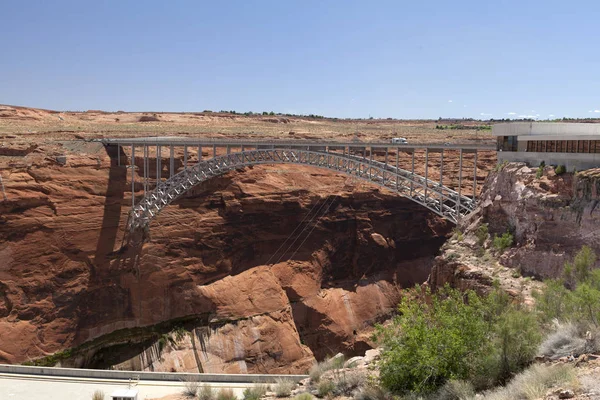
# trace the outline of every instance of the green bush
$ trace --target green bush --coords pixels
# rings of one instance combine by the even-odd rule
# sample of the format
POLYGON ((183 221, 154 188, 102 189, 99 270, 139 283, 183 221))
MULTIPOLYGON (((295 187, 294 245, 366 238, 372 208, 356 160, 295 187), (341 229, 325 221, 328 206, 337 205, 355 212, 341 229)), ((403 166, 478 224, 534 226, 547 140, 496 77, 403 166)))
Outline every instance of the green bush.
POLYGON ((522 310, 511 304, 509 297, 499 289, 495 289, 488 297, 480 297, 470 290, 464 293, 447 286, 433 296, 427 288, 423 291, 419 288, 399 305, 400 316, 395 317, 387 327, 377 327, 377 338, 383 346, 380 364, 380 381, 384 388, 399 394, 415 393, 420 394, 434 393, 451 379, 471 381, 477 389, 484 389, 505 381, 509 377, 523 368, 533 359, 541 338, 539 326, 533 313, 522 310), (423 298, 431 298, 426 303, 423 298))
POLYGON ((508 232, 507 232, 500 236, 494 236, 493 243, 494 248, 501 253, 505 251, 508 248, 512 246, 514 240, 513 235, 508 232))
MULTIPOLYGON (((489 324, 480 316, 486 312, 483 302, 474 292, 469 291, 464 294, 446 286, 443 291, 433 296, 430 305, 420 299, 402 301, 399 307, 400 316, 394 318, 388 327, 378 327, 377 338, 381 340, 383 347, 380 364, 380 379, 383 386, 395 393, 432 393, 451 378, 466 379, 469 375, 473 359, 479 358, 484 344, 488 338, 489 324), (467 301, 463 301, 463 294, 467 301)), ((417 286, 416 295, 421 290, 417 286)), ((427 296, 432 294, 426 289, 427 296)))
POLYGON ((556 175, 560 175, 565 173, 566 171, 566 167, 564 165, 560 165, 556 167, 555 170, 556 175))
POLYGON ((536 299, 536 308, 542 321, 547 322, 555 319, 568 322, 587 323, 596 327, 600 326, 600 269, 593 269, 596 259, 596 255, 590 247, 584 245, 574 258, 573 262, 565 264, 564 275, 562 279, 552 280, 547 280, 545 287, 541 292, 533 292, 536 299))
POLYGON ((478 226, 475 232, 475 234, 478 240, 478 244, 479 246, 483 246, 488 237, 489 233, 488 223, 482 223, 482 224, 478 226))

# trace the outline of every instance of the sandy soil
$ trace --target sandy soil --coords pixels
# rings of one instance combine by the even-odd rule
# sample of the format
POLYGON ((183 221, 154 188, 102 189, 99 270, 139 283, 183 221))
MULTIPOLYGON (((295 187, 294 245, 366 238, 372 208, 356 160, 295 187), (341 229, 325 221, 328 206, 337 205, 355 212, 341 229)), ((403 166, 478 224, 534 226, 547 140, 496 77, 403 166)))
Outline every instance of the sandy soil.
POLYGON ((313 140, 324 139, 352 140, 356 138, 363 141, 386 140, 395 137, 406 137, 409 141, 422 142, 432 142, 449 141, 454 142, 493 143, 490 131, 477 130, 476 127, 485 124, 477 121, 365 120, 351 120, 323 119, 303 117, 269 116, 255 115, 249 116, 220 113, 168 113, 160 112, 144 113, 106 112, 102 111, 66 112, 0 105, 0 140, 26 139, 40 143, 50 140, 66 140, 77 138, 120 137, 167 135, 226 137, 246 137, 313 140), (436 124, 449 125, 461 123, 473 129, 449 130, 436 130, 436 124))

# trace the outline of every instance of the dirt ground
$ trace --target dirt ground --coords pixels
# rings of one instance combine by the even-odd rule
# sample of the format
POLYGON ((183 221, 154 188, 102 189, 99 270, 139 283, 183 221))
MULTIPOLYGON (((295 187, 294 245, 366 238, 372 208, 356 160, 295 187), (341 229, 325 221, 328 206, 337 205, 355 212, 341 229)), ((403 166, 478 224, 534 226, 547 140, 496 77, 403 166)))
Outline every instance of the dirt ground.
POLYGON ((107 112, 94 110, 83 112, 63 112, 12 106, 0 106, 0 138, 2 142, 18 139, 38 143, 46 142, 50 140, 68 140, 79 138, 122 137, 168 135, 187 136, 204 136, 215 138, 255 137, 263 139, 268 138, 291 140, 313 140, 326 139, 370 141, 379 140, 388 140, 394 137, 404 137, 413 142, 426 143, 444 142, 493 143, 490 130, 477 130, 478 126, 487 125, 483 122, 455 120, 441 121, 409 120, 360 120, 256 115, 246 116, 238 114, 204 112, 194 113, 136 112, 107 112), (436 129, 436 125, 458 125, 466 125, 468 129, 436 129))

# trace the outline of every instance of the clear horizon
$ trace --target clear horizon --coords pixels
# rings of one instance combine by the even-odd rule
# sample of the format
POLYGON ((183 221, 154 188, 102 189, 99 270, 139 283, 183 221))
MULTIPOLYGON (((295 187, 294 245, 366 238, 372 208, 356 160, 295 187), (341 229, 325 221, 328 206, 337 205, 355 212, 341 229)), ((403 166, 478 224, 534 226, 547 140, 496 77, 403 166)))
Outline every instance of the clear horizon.
POLYGON ((208 2, 178 1, 167 3, 151 0, 140 4, 111 1, 89 4, 74 1, 6 3, 0 16, 0 34, 6 38, 0 70, 0 103, 53 110, 76 110, 190 112, 227 110, 321 115, 334 118, 429 119, 447 118, 504 119, 600 118, 600 54, 594 49, 600 5, 592 1, 497 1, 491 4, 468 0, 452 3, 435 1, 419 4, 382 1, 368 5, 360 1, 304 2, 232 2, 225 5, 208 2))

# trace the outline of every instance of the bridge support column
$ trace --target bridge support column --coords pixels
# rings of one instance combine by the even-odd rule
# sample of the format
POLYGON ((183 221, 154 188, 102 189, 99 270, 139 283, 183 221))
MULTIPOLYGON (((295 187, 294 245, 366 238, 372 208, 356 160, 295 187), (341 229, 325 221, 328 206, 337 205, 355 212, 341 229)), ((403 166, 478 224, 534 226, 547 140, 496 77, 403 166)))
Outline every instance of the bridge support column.
POLYGON ((397 175, 398 171, 399 161, 399 149, 397 146, 396 157, 396 161, 395 165, 396 169, 396 190, 400 189, 399 188, 399 179, 397 175))
POLYGON ((216 145, 213 145, 213 158, 217 157, 216 156, 216 145))
POLYGON ((202 148, 199 144, 198 149, 198 160, 199 162, 202 161, 202 148))
POLYGON ((144 159, 143 162, 143 181, 144 195, 145 197, 148 189, 148 161, 149 163, 148 156, 148 146, 144 145, 143 154, 144 159))
POLYGON ((130 166, 131 168, 131 184, 132 208, 136 207, 135 206, 135 154, 135 146, 136 145, 132 144, 131 157, 131 162, 130 166))
POLYGON ((444 211, 443 210, 443 177, 444 157, 444 149, 442 149, 440 155, 441 153, 440 164, 440 212, 444 211))
POLYGON ((188 153, 187 149, 187 145, 184 145, 184 169, 187 169, 188 153))
POLYGON ((162 169, 161 163, 162 159, 162 149, 160 145, 157 145, 156 156, 156 179, 157 185, 161 183, 162 177, 161 169, 162 169))
POLYGON ((230 154, 231 150, 231 146, 227 145, 226 148, 226 154, 230 154))
POLYGON ((370 149, 370 153, 369 170, 369 179, 372 179, 372 172, 373 154, 373 148, 371 145, 370 149))
POLYGON ((121 166, 121 158, 120 154, 121 150, 121 145, 119 144, 117 144, 117 166, 121 166))
POLYGON ((425 181, 425 191, 424 195, 425 199, 427 199, 428 187, 428 154, 429 152, 427 147, 425 150, 425 177, 424 175, 425 181))
POLYGON ((415 150, 413 147, 412 152, 412 156, 411 175, 411 186, 410 193, 411 197, 413 196, 414 186, 414 178, 415 160, 415 150))
POLYGON ((474 202, 477 197, 476 193, 477 183, 477 150, 475 150, 474 155, 474 172, 473 191, 473 200, 474 202))
POLYGON ((171 178, 174 174, 174 147, 171 143, 170 148, 170 176, 171 178))
POLYGON ((459 151, 459 179, 458 190, 457 209, 456 208, 457 219, 457 221, 460 216, 461 198, 462 179, 462 175, 463 151, 461 148, 459 151))

